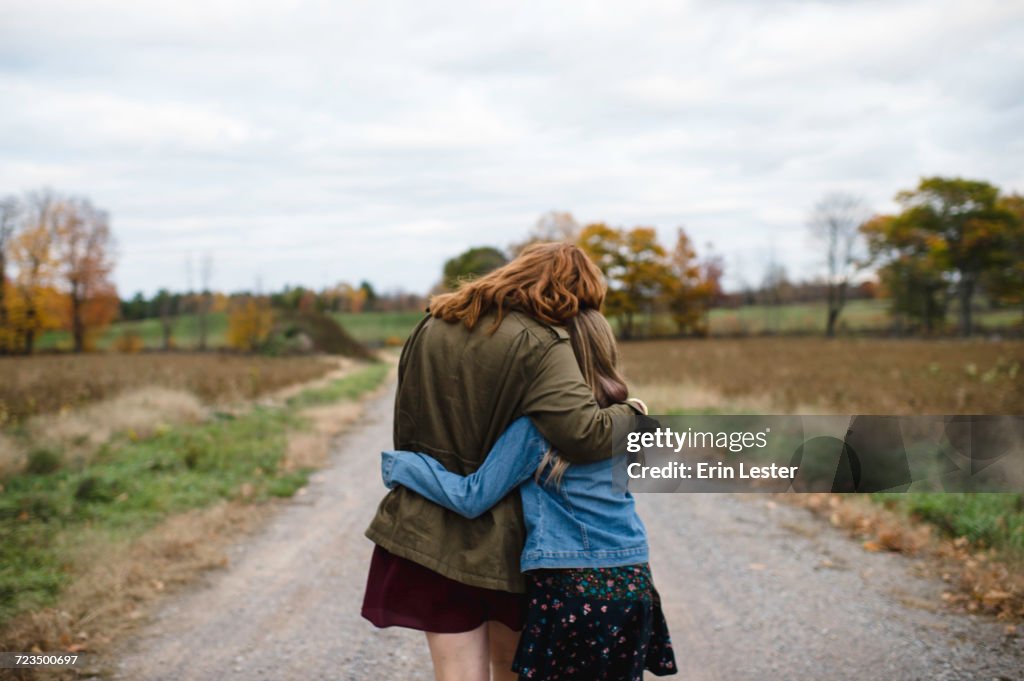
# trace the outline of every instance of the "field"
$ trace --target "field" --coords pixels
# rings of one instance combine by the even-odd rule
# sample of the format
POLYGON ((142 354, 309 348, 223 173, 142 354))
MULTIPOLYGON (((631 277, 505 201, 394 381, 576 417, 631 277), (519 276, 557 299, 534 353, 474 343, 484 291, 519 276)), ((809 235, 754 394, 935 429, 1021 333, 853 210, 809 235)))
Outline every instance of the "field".
MULTIPOLYGON (((648 401, 654 413, 695 413, 978 414, 1024 414, 1024 341, 995 341, 780 338, 761 338, 627 342, 621 345, 624 369, 634 394, 648 401)), ((929 522, 949 537, 966 538, 972 547, 994 547, 1015 565, 1024 565, 1024 494, 970 494, 916 493, 871 495, 875 500, 910 517, 929 522)))
MULTIPOLYGON (((15 632, 2 632, 21 643, 63 629, 66 617, 92 622, 88 627, 121 626, 131 618, 124 616, 144 594, 164 589, 163 580, 147 577, 157 566, 182 582, 209 557, 205 524, 229 512, 242 524, 246 515, 259 515, 261 502, 294 494, 327 456, 330 437, 344 421, 354 419, 359 412, 345 407, 381 383, 391 367, 388 363, 362 364, 326 365, 336 373, 268 402, 247 403, 229 411, 207 411, 186 422, 165 423, 148 431, 110 431, 84 459, 54 448, 32 451, 27 469, 0 480, 0 625, 24 612, 44 609, 60 601, 61 609, 18 621, 15 632), (255 505, 249 513, 232 511, 225 504, 255 505), (154 553, 133 557, 132 551, 143 545, 154 553), (189 559, 195 550, 205 557, 199 561, 189 559), (182 519, 170 529, 163 522, 182 519), (124 590, 126 582, 139 594, 124 590)), ((284 373, 290 361, 277 359, 284 373)), ((106 409, 116 408, 116 402, 102 401, 106 409)), ((164 418, 164 413, 149 414, 153 421, 164 418)))
POLYGON ((415 326, 423 318, 424 313, 420 311, 411 312, 384 312, 342 313, 333 315, 341 325, 355 338, 361 342, 372 345, 377 345, 387 343, 393 344, 397 341, 401 344, 415 326))
MULTIPOLYGON (((338 423, 358 417, 354 401, 381 383, 389 369, 388 363, 358 364, 351 360, 153 352, 137 354, 50 355, 0 359, 0 400, 8 423, 0 431, 0 628, 11 641, 55 640, 71 631, 64 620, 92 623, 75 629, 95 633, 101 628, 113 636, 130 625, 137 603, 218 563, 217 544, 265 513, 266 501, 295 494, 324 460, 338 423)), ((1024 342, 758 336, 754 337, 622 342, 622 365, 634 394, 647 400, 655 413, 1021 413, 1024 405, 1024 342)), ((1024 508, 1019 494, 890 494, 871 497, 904 517, 924 520, 974 551, 991 546, 1014 574, 1024 562, 1024 508)), ((355 315, 341 321, 366 342, 402 334, 420 318, 416 315, 355 315)))
MULTIPOLYGON (((126 333, 138 334, 142 339, 145 347, 149 349, 162 349, 162 326, 159 319, 152 318, 139 321, 125 321, 115 323, 108 327, 97 340, 97 348, 108 349, 112 347, 117 339, 126 333)), ((175 318, 172 327, 173 348, 192 349, 198 345, 198 318, 194 315, 182 315, 175 318)), ((225 313, 208 314, 208 346, 212 348, 224 347, 228 324, 228 319, 225 313)), ((37 345, 39 350, 63 350, 71 348, 71 337, 66 331, 51 331, 42 335, 37 345)))
MULTIPOLYGON (((91 543, 99 532, 121 547, 164 518, 220 500, 258 499, 289 495, 303 484, 310 469, 285 467, 283 456, 308 422, 303 414, 362 394, 383 380, 386 367, 372 364, 367 371, 298 390, 277 407, 234 411, 208 408, 213 404, 249 399, 325 375, 333 367, 322 358, 268 358, 226 354, 148 353, 126 355, 98 354, 80 356, 62 355, 0 359, 0 402, 8 425, 0 430, 0 454, 13 443, 19 454, 15 467, 0 465, 1 554, 10 571, 0 571, 0 617, 53 602, 68 584, 59 566, 72 554, 77 565, 85 565, 87 547, 72 538, 86 526, 91 543)), ((763 336, 759 337, 637 341, 621 343, 623 368, 634 394, 647 400, 655 413, 731 413, 1021 414, 1024 410, 1024 342, 1007 340, 942 340, 763 336)), ((966 538, 975 546, 995 546, 1012 557, 1024 555, 1024 513, 1020 495, 909 494, 876 496, 877 500, 903 513, 930 522, 952 536, 966 538)), ((420 313, 344 315, 340 320, 359 338, 371 343, 406 335, 420 313)), ((792 308, 789 326, 794 329, 802 317, 792 308)))
POLYGON ((131 355, 104 354, 70 355, 45 355, 34 357, 0 357, 0 425, 43 413, 58 412, 139 388, 157 387, 189 391, 205 403, 252 398, 288 385, 310 380, 326 373, 332 366, 315 357, 274 358, 213 353, 193 354, 169 353, 146 353, 131 355))
MULTIPOLYGON (((822 302, 809 303, 794 303, 779 305, 750 305, 733 308, 714 308, 709 316, 710 335, 726 337, 758 335, 823 335, 826 328, 826 305, 822 302)), ((838 334, 882 334, 892 329, 893 323, 889 313, 889 302, 885 300, 853 300, 844 307, 837 326, 838 334)), ((1020 326, 1024 318, 1020 310, 1004 309, 1000 310, 975 310, 975 322, 979 330, 998 331, 1020 326)), ((639 315, 635 321, 637 336, 666 336, 675 334, 675 327, 669 315, 639 315)), ((950 328, 955 328, 957 320, 952 309, 945 319, 950 328)))
POLYGON ((713 409, 820 413, 909 414, 935 414, 976 413, 1019 414, 1024 408, 1024 342, 1017 341, 784 338, 760 338, 639 341, 621 344, 624 369, 636 392, 662 411, 713 409))

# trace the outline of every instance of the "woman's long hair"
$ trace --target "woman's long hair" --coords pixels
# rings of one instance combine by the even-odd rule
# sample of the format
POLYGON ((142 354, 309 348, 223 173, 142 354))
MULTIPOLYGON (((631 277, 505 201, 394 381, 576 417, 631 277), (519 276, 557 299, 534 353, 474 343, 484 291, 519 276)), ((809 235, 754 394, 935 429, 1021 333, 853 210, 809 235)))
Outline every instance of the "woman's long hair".
MULTIPOLYGON (((628 387, 618 368, 619 354, 613 330, 603 315, 596 309, 585 309, 567 323, 571 345, 585 381, 593 391, 597 402, 603 408, 615 403, 624 402, 628 397, 628 387)), ((540 482, 542 472, 550 468, 545 482, 559 483, 569 463, 558 456, 552 447, 544 456, 535 474, 535 481, 540 482)))
POLYGON ((546 323, 563 325, 584 309, 600 309, 605 298, 606 285, 601 271, 578 246, 560 242, 546 242, 531 245, 509 263, 477 279, 463 283, 456 291, 432 297, 429 306, 430 314, 449 322, 462 322, 470 329, 474 328, 481 317, 492 310, 497 310, 497 319, 488 332, 493 333, 499 326, 507 310, 516 309, 546 323))

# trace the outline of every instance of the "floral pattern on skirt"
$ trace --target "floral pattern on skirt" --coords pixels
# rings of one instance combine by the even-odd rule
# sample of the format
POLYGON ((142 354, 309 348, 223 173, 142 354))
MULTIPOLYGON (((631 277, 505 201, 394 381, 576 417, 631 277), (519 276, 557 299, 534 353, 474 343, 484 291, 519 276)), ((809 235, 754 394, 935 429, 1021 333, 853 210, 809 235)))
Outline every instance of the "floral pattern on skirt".
POLYGON ((645 668, 658 677, 678 673, 670 637, 648 564, 643 564, 606 568, 580 568, 533 571, 527 574, 528 586, 526 623, 521 635, 512 669, 518 673, 521 681, 642 681, 645 668))

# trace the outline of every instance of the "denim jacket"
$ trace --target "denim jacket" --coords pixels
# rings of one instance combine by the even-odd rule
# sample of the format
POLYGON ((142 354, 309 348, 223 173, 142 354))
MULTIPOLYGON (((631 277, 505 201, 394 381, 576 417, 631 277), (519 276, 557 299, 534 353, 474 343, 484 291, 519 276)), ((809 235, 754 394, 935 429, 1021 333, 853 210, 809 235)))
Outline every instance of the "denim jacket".
POLYGON ((620 455, 596 463, 570 465, 559 484, 545 482, 537 483, 533 475, 550 445, 527 417, 520 417, 513 422, 497 441, 478 470, 465 477, 446 470, 438 461, 423 453, 403 451, 382 451, 382 476, 389 489, 400 484, 469 519, 480 515, 518 486, 520 492, 527 535, 520 562, 521 572, 542 568, 609 567, 647 562, 648 557, 647 531, 637 513, 632 495, 620 485, 613 485, 613 471, 626 455, 620 455))

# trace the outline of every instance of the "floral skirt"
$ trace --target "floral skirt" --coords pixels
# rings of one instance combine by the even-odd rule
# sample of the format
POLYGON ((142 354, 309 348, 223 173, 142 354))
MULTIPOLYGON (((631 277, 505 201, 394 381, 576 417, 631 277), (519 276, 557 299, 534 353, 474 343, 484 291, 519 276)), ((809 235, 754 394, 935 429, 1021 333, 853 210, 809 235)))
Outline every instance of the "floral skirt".
POLYGON ((538 570, 527 573, 528 586, 526 619, 512 667, 521 680, 542 681, 642 681, 645 668, 658 677, 675 674, 677 670, 668 629, 648 563, 620 567, 538 570))

